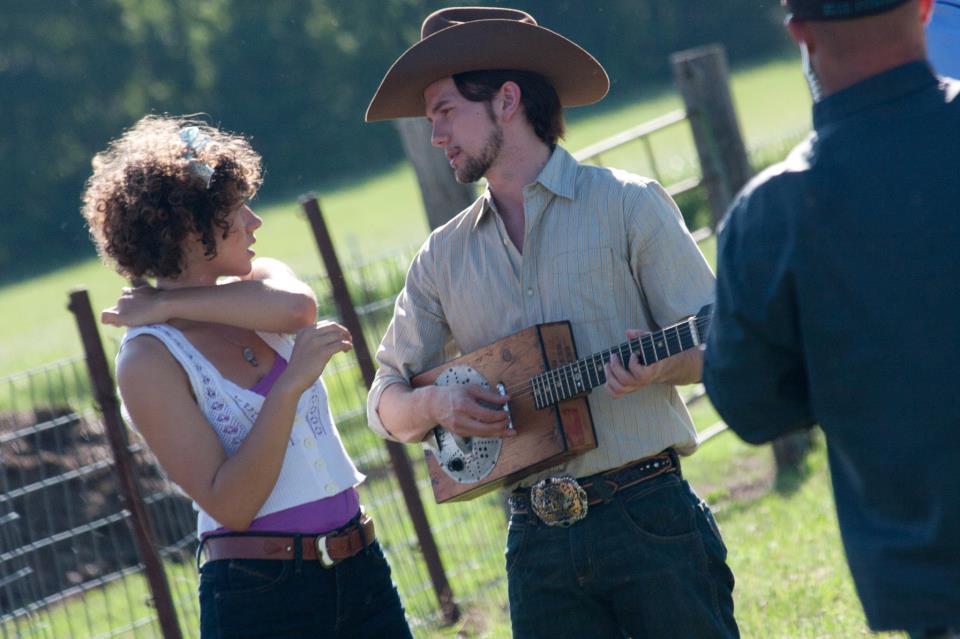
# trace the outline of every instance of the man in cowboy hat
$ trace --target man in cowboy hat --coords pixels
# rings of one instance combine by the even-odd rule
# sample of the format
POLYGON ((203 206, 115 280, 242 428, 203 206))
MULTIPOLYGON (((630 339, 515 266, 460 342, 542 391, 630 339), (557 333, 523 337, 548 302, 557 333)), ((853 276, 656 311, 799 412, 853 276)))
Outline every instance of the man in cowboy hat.
POLYGON ((933 0, 788 0, 788 31, 799 44, 814 98, 812 135, 780 163, 753 179, 733 204, 720 233, 717 304, 706 353, 704 380, 712 401, 729 425, 749 442, 758 443, 818 422, 826 434, 839 523, 851 571, 870 626, 875 630, 905 629, 915 637, 959 637, 960 631, 960 409, 953 397, 960 345, 957 335, 960 223, 957 208, 960 201, 960 82, 935 77, 925 57, 924 26, 933 0))
MULTIPOLYGON (((410 388, 410 377, 442 363, 448 342, 465 354, 533 324, 569 319, 580 352, 596 352, 655 328, 680 322, 713 300, 713 276, 670 197, 658 183, 623 172, 580 165, 556 143, 563 132, 562 107, 595 103, 607 93, 608 79, 602 66, 582 48, 516 9, 450 8, 431 14, 423 24, 421 40, 400 57, 385 76, 367 111, 368 121, 425 115, 432 125, 432 144, 444 149, 458 181, 487 180, 486 192, 472 205, 432 233, 412 263, 391 324, 377 354, 380 368, 368 399, 369 423, 381 435, 404 442, 420 442, 438 424, 461 436, 509 437, 500 397, 477 385, 410 388)), ((506 557, 512 625, 516 637, 738 637, 732 602, 733 577, 725 562, 726 550, 709 509, 680 477, 678 456, 696 449, 696 432, 674 386, 699 380, 702 352, 691 350, 645 368, 634 353, 626 368, 615 357, 606 368, 607 390, 589 396, 599 447, 566 463, 524 480, 512 494, 506 557), (530 485, 548 477, 585 487, 586 517, 567 527, 555 527, 559 516, 530 503, 530 485)))

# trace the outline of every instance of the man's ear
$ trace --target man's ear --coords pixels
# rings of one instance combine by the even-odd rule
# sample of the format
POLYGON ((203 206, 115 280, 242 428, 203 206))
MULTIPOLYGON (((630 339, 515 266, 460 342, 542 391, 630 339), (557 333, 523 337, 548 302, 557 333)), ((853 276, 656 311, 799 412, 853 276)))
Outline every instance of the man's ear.
POLYGON ((807 31, 806 26, 803 21, 788 19, 785 23, 786 29, 793 40, 799 45, 807 41, 807 31))
POLYGON ((519 86, 513 81, 508 81, 503 83, 498 91, 496 98, 497 105, 500 117, 505 121, 513 118, 516 113, 520 111, 521 101, 521 91, 519 86))
POLYGON ((809 23, 805 21, 791 20, 786 21, 786 27, 792 39, 801 47, 806 46, 808 54, 812 54, 815 48, 809 23))

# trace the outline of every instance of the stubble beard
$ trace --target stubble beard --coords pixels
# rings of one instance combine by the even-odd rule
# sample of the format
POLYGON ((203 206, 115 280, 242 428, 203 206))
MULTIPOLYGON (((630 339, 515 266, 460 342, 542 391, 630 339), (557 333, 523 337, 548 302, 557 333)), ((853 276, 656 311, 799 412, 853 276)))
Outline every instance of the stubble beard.
POLYGON ((499 156, 503 145, 503 132, 501 126, 495 123, 479 155, 467 157, 461 167, 455 170, 455 177, 458 182, 463 184, 474 183, 484 176, 499 156))

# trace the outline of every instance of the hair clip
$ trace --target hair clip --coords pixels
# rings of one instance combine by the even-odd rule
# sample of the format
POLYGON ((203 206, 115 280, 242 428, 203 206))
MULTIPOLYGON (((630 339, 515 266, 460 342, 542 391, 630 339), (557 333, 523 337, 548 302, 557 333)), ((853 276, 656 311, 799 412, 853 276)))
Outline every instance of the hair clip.
POLYGON ((202 133, 198 126, 190 126, 180 129, 179 136, 187 147, 183 157, 189 160, 189 170, 196 175, 204 180, 206 188, 209 188, 214 172, 214 168, 207 164, 199 161, 195 155, 210 143, 209 137, 202 133))

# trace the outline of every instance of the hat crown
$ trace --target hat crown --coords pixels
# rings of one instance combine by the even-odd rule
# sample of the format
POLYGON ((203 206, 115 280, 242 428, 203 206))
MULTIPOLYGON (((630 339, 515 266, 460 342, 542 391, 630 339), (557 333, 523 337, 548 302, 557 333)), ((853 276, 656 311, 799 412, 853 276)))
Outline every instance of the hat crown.
POLYGON ((451 7, 435 11, 424 20, 421 30, 421 40, 447 28, 470 22, 482 20, 509 20, 533 25, 537 25, 536 21, 530 14, 516 9, 483 7, 451 7))

